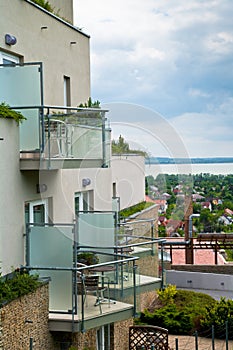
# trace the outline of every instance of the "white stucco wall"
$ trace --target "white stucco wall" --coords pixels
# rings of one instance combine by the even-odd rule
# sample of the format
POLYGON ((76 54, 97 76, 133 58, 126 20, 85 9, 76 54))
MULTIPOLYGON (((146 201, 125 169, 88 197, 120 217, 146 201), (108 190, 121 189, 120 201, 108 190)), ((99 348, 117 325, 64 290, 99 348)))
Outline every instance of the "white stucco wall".
POLYGON ((145 200, 145 170, 144 157, 137 155, 114 155, 111 162, 112 172, 112 182, 116 184, 116 196, 120 196, 120 208, 122 209, 136 204, 145 200))

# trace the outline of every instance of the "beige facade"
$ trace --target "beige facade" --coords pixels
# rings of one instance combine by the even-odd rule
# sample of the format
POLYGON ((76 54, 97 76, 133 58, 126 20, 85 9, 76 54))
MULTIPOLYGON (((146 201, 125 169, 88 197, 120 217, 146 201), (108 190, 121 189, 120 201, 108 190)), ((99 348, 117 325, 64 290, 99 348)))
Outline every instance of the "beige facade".
POLYGON ((73 0, 49 0, 49 2, 52 6, 54 8, 54 12, 59 14, 62 18, 66 19, 71 23, 73 23, 73 0))
MULTIPOLYGON (((19 128, 12 120, 0 120, 0 137, 5 138, 0 143, 0 157, 1 185, 0 217, 1 241, 5 243, 0 256, 2 263, 2 273, 7 273, 25 262, 25 205, 28 206, 28 212, 35 205, 42 203, 46 208, 45 222, 56 222, 73 223, 75 216, 75 196, 80 196, 81 201, 88 196, 89 208, 98 211, 112 211, 112 197, 120 197, 121 208, 130 206, 144 200, 144 158, 139 156, 114 157, 111 162, 111 166, 107 168, 97 167, 85 168, 74 166, 67 170, 62 166, 57 170, 42 170, 34 168, 27 170, 20 168, 19 128), (46 187, 45 191, 38 193, 37 187, 39 184, 46 187), (83 187, 83 179, 89 179, 88 185, 83 187)), ((44 104, 52 106, 66 106, 64 95, 64 77, 68 78, 70 85, 70 104, 75 107, 81 102, 86 102, 90 95, 90 65, 89 36, 28 0, 14 0, 8 1, 2 0, 0 4, 0 12, 4 13, 0 25, 0 56, 13 60, 18 58, 21 63, 32 62, 43 62, 43 80, 44 104), (17 41, 13 46, 5 43, 5 34, 10 34, 16 37, 17 41)), ((72 17, 72 0, 54 0, 50 3, 61 10, 61 15, 72 17)), ((32 221, 32 215, 26 219, 32 221)))
MULTIPOLYGON (((44 287, 44 294, 39 290, 31 302, 28 295, 6 307, 8 317, 0 319, 0 348, 4 340, 4 346, 8 349, 8 339, 14 345, 16 340, 19 349, 28 345, 28 335, 34 338, 36 348, 60 350, 67 336, 78 349, 88 346, 99 349, 110 348, 102 344, 111 340, 111 349, 128 349, 128 329, 133 323, 136 307, 134 297, 127 305, 118 292, 113 310, 106 305, 105 312, 99 314, 95 304, 85 308, 80 306, 76 289, 76 271, 71 275, 71 270, 75 266, 77 250, 76 242, 81 245, 91 245, 94 250, 106 248, 112 252, 116 233, 115 225, 117 217, 113 212, 118 202, 113 201, 113 197, 120 197, 120 209, 133 205, 144 200, 145 175, 144 157, 131 155, 110 158, 110 129, 105 130, 105 110, 82 110, 71 116, 65 113, 61 115, 48 115, 47 106, 69 106, 76 107, 81 103, 85 103, 90 96, 90 65, 89 36, 63 20, 39 7, 29 0, 0 0, 0 13, 3 14, 0 24, 0 64, 37 62, 41 62, 43 67, 43 91, 44 99, 38 109, 29 107, 28 120, 23 122, 23 128, 10 118, 0 118, 0 271, 4 275, 26 263, 38 270, 46 270, 46 275, 51 277, 48 302, 48 289, 44 287), (77 212, 97 211, 97 219, 93 222, 94 213, 86 215, 89 219, 86 226, 78 226, 81 214, 76 217, 77 212), (13 35, 17 41, 11 45, 5 43, 5 34, 13 35), (55 320, 48 317, 48 308, 56 313, 55 320), (82 333, 82 317, 84 316, 87 333, 82 333), (25 310, 28 319, 32 318, 33 324, 25 324, 25 310), (77 318, 77 327, 74 333, 73 317, 77 318), (56 147, 51 156, 49 149, 51 145, 56 147), (53 267, 59 271, 60 275, 53 274, 53 267), (73 151, 62 152, 69 146, 73 151), (32 141, 36 129, 36 142, 32 141), (68 129, 76 138, 68 135, 68 129), (70 229, 62 231, 61 226, 70 229), (37 321, 37 314, 42 323, 37 321), (16 311, 18 318, 14 320, 16 311), (51 134, 56 136, 51 140, 51 134)), ((19 95, 24 106, 25 95, 31 106, 34 92, 33 88, 27 94, 21 94, 20 83, 24 73, 16 76, 16 89, 9 76, 12 70, 24 72, 24 68, 12 65, 0 68, 10 100, 15 101, 19 95)), ((114 294, 116 284, 122 295, 122 284, 127 285, 127 294, 132 296, 135 291, 135 279, 130 280, 130 275, 125 276, 122 269, 120 278, 118 273, 114 273, 114 294)), ((72 0, 50 0, 51 4, 60 10, 60 15, 72 21, 72 0)), ((153 256, 149 263, 151 279, 144 282, 143 293, 148 293, 158 285, 159 281, 154 276, 155 264, 153 256)), ((32 85, 39 76, 37 68, 33 67, 33 75, 27 74, 27 78, 32 85)), ((130 269, 135 272, 132 265, 138 258, 132 256, 125 266, 127 273, 130 269)), ((0 104, 6 92, 0 87, 0 104)), ((114 259, 111 254, 108 263, 112 264, 114 259)), ((106 255, 103 264, 101 260, 99 265, 106 265, 106 255)), ((145 305, 149 297, 146 295, 145 305)))
POLYGON ((1 183, 4 184, 0 189, 0 225, 1 243, 0 260, 2 263, 2 273, 5 274, 25 263, 25 235, 26 231, 25 222, 25 203, 34 203, 47 202, 47 215, 49 221, 57 222, 72 223, 75 218, 75 194, 80 193, 88 193, 90 196, 90 204, 93 209, 98 210, 112 210, 112 199, 111 184, 112 178, 111 168, 101 169, 72 169, 47 171, 20 171, 19 164, 19 127, 13 119, 0 119, 0 135, 3 139, 0 143, 0 163, 1 183), (42 193, 37 193, 37 184, 46 185, 46 191, 42 193), (81 182, 85 178, 90 179, 90 184, 84 187, 81 182), (107 191, 106 184, 109 184, 107 191))
POLYGON ((145 160, 143 156, 137 155, 132 155, 116 155, 112 156, 111 164, 113 177, 113 185, 115 182, 115 196, 120 198, 120 208, 123 209, 130 206, 134 205, 145 200, 145 160))
MULTIPOLYGON (((44 11, 33 3, 26 0, 16 0, 6 1, 4 0, 0 2, 0 13, 5 15, 1 17, 0 28, 0 51, 17 56, 21 62, 43 62, 44 80, 44 104, 48 105, 61 106, 66 105, 64 99, 64 77, 69 78, 70 90, 70 99, 69 104, 74 107, 82 103, 87 101, 90 96, 90 65, 89 36, 76 29, 75 27, 46 11, 44 11), (5 44, 5 34, 9 34, 15 36, 17 40, 16 45, 9 45, 5 44)), ((68 5, 66 8, 70 9, 71 0, 66 0, 68 5)), ((54 3, 60 2, 54 0, 54 3)))
MULTIPOLYGON (((106 191, 104 184, 108 183, 111 189, 111 169, 76 169, 49 171, 40 171, 36 170, 20 171, 19 160, 20 153, 19 138, 19 126, 13 121, 0 119, 1 129, 1 136, 5 139, 1 142, 0 155, 1 182, 2 184, 0 194, 0 221, 1 243, 0 261, 2 261, 2 274, 6 273, 25 263, 25 203, 46 203, 46 220, 72 223, 75 217, 74 209, 75 203, 75 193, 88 192, 92 207, 104 210, 111 208, 111 191, 106 191), (45 184, 47 189, 45 193, 37 193, 37 184, 45 184), (84 188, 81 181, 85 177, 90 179, 90 185, 84 188)), ((0 1, 0 12, 4 13, 0 25, 0 55, 13 61, 18 58, 21 63, 28 62, 43 62, 43 82, 44 104, 58 106, 69 104, 75 107, 82 102, 86 102, 90 96, 90 67, 89 36, 84 34, 68 23, 39 7, 29 0, 15 0, 7 1, 0 1), (15 45, 9 45, 4 42, 6 33, 15 36, 17 41, 15 45), (65 78, 69 80, 70 100, 65 102, 64 90, 65 78)), ((60 9, 59 14, 72 20, 73 13, 72 0, 63 1, 55 0, 50 2, 56 9, 60 9)))

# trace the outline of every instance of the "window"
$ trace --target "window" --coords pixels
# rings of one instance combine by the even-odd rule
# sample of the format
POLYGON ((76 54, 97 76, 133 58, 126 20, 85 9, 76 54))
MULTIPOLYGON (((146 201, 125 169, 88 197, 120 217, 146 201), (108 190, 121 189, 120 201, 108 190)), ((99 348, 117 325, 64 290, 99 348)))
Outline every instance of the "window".
POLYGON ((110 325, 100 327, 97 331, 97 350, 107 350, 111 348, 110 339, 110 329, 111 329, 110 325))
POLYGON ((77 215, 79 211, 83 211, 85 212, 89 211, 93 209, 93 191, 86 191, 84 192, 79 192, 75 193, 75 214, 77 215))
POLYGON ((71 106, 71 90, 70 81, 70 77, 64 76, 64 106, 71 106))
POLYGON ((38 223, 36 224, 48 223, 48 203, 46 199, 44 200, 42 200, 30 202, 26 202, 25 205, 25 223, 38 223))
POLYGON ((4 52, 0 51, 0 64, 6 64, 19 63, 19 57, 14 55, 8 54, 4 52))
POLYGON ((113 183, 113 197, 116 197, 116 183, 113 183))

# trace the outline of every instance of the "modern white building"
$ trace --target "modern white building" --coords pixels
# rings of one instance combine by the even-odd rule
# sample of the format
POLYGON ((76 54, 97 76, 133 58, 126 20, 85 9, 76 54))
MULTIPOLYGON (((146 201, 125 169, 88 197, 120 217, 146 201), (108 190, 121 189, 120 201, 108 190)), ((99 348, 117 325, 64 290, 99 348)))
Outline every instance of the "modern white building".
MULTIPOLYGON (((54 0, 50 1, 62 18, 37 5, 32 0, 0 0, 1 23, 0 27, 0 103, 5 102, 13 109, 21 112, 27 119, 18 125, 14 120, 0 117, 0 251, 1 271, 3 275, 21 266, 40 267, 40 274, 44 276, 44 269, 49 266, 52 270, 46 275, 52 277, 50 303, 50 311, 72 312, 72 318, 63 324, 58 319, 51 316, 50 325, 52 331, 81 332, 85 316, 82 312, 82 323, 78 317, 74 325, 74 312, 79 313, 77 302, 73 300, 73 279, 76 271, 60 272, 59 277, 53 269, 60 267, 69 269, 76 268, 76 253, 80 246, 91 246, 104 254, 100 258, 100 264, 114 261, 114 246, 116 242, 116 214, 118 210, 144 200, 144 158, 135 156, 111 158, 111 133, 106 110, 78 108, 81 103, 85 103, 91 95, 90 88, 90 67, 89 36, 73 25, 73 0, 54 0), (105 253, 110 254, 112 258, 106 258, 105 253)), ((97 329, 98 339, 106 337, 110 340, 110 325, 133 318, 135 312, 135 301, 129 304, 120 303, 111 315, 99 315, 97 323, 91 319, 85 323, 85 329, 97 329)), ((135 291, 135 280, 132 279, 128 289, 128 296, 135 291)), ((132 256, 126 264, 132 271, 136 261, 132 256)), ((159 282, 155 279, 149 282, 150 288, 155 287, 159 282)), ((122 284, 120 293, 116 293, 115 297, 124 298, 122 284)), ((114 275, 115 290, 118 283, 119 276, 114 275)), ((108 349, 104 346, 97 345, 98 349, 108 349)), ((118 268, 115 263, 114 272, 118 268)))

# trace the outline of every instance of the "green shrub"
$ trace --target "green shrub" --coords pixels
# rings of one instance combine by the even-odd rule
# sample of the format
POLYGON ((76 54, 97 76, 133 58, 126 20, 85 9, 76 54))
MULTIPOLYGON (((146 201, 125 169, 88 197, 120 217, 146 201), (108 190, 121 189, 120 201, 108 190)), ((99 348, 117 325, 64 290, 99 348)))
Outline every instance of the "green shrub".
POLYGON ((163 290, 158 290, 157 292, 159 300, 164 304, 170 303, 174 303, 174 298, 177 293, 176 286, 174 285, 169 285, 163 290))
POLYGON ((155 204, 151 202, 149 202, 143 201, 145 202, 141 202, 135 205, 124 209, 120 211, 119 216, 120 214, 120 218, 126 218, 130 216, 147 208, 155 204))
POLYGON ((24 120, 26 120, 26 119, 21 113, 14 110, 10 108, 10 106, 4 102, 3 101, 0 105, 0 118, 11 118, 15 120, 18 124, 24 120))
POLYGON ((13 300, 19 297, 34 291, 41 284, 38 280, 38 276, 33 275, 35 276, 30 275, 27 273, 22 273, 18 271, 13 274, 13 276, 6 278, 1 277, 0 282, 0 304, 8 302, 13 300))
POLYGON ((152 314, 147 311, 141 314, 141 321, 144 323, 165 328, 169 330, 169 333, 174 334, 188 334, 193 327, 192 318, 191 320, 190 314, 185 312, 181 310, 174 304, 169 304, 165 306, 156 310, 152 314))
POLYGON ((197 293, 192 291, 180 290, 176 290, 176 286, 168 286, 165 290, 157 292, 159 302, 163 304, 162 308, 158 303, 155 310, 150 312, 146 310, 141 314, 140 319, 136 321, 139 323, 147 324, 164 327, 169 330, 170 333, 177 334, 192 334, 196 330, 206 329, 210 324, 203 325, 205 324, 201 321, 209 319, 206 315, 208 308, 210 310, 214 309, 216 302, 212 297, 203 293, 197 293))
POLYGON ((215 336, 218 338, 224 338, 225 336, 225 332, 226 320, 228 323, 228 329, 229 339, 233 339, 233 300, 228 299, 221 297, 220 301, 216 301, 215 304, 210 307, 206 307, 206 312, 200 322, 201 328, 201 332, 205 332, 210 329, 213 324, 214 328, 215 336))
POLYGON ((42 7, 48 11, 52 13, 54 12, 54 9, 49 2, 50 1, 42 0, 32 0, 34 3, 42 7))

